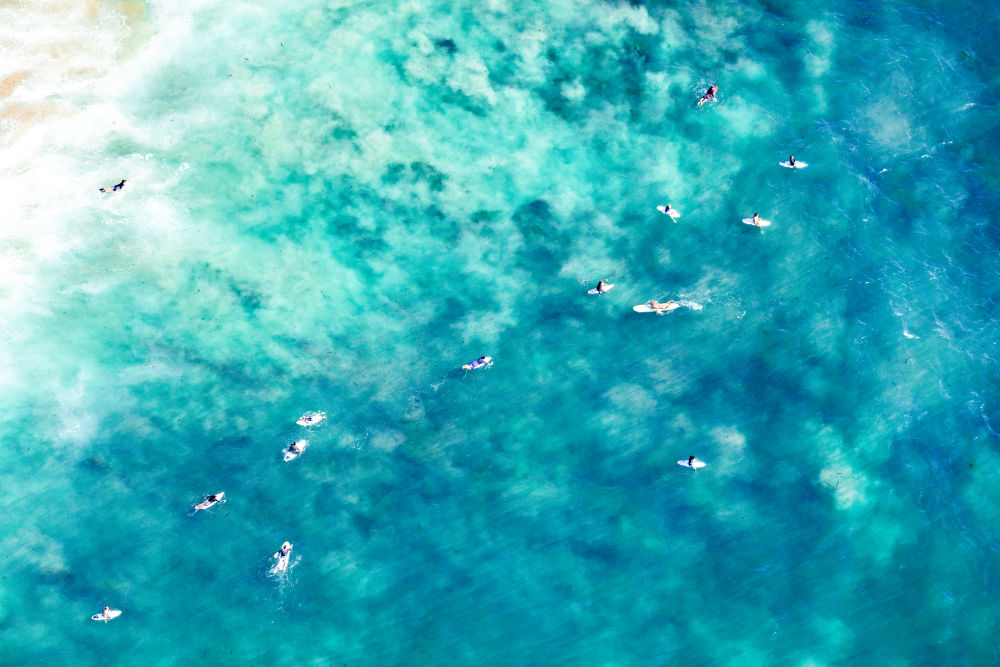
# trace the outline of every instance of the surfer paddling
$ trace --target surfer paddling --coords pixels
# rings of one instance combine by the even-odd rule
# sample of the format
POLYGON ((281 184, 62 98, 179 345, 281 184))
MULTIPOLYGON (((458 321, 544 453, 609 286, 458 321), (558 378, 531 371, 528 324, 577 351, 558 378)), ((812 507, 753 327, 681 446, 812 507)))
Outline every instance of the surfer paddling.
POLYGON ((463 365, 462 369, 467 371, 485 367, 492 367, 492 357, 488 356, 481 356, 480 358, 470 363, 463 365))
POLYGON ((718 89, 718 85, 711 85, 703 95, 699 101, 697 106, 701 106, 705 103, 714 99, 716 95, 718 89))
POLYGON ((126 182, 125 178, 117 184, 109 188, 102 187, 98 189, 101 192, 116 192, 124 188, 126 182))
POLYGON ((667 301, 662 303, 654 300, 649 303, 649 307, 654 310, 669 310, 675 302, 672 300, 667 301))
POLYGON ((203 502, 195 506, 195 512, 201 510, 206 510, 219 503, 225 503, 224 492, 219 493, 206 496, 203 502))
POLYGON ((291 543, 285 541, 282 545, 279 551, 274 554, 272 557, 279 560, 274 567, 274 571, 279 572, 283 572, 287 570, 290 553, 293 547, 291 543))

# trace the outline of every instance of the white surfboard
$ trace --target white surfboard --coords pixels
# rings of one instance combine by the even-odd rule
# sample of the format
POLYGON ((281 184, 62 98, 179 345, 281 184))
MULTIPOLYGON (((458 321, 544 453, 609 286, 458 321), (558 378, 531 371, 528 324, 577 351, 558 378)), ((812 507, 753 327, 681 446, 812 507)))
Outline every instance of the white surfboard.
POLYGON ((794 165, 787 161, 784 161, 779 163, 780 166, 793 169, 804 168, 808 166, 808 164, 800 161, 796 161, 794 165))
POLYGON ((90 618, 95 621, 104 621, 106 622, 115 618, 121 615, 122 611, 113 609, 108 611, 106 616, 103 612, 94 615, 90 618))
POLYGON ((603 292, 599 292, 597 288, 592 289, 587 292, 589 294, 600 294, 608 291, 612 289, 615 285, 606 283, 603 285, 604 289, 603 292))
POLYGON ((647 303, 634 306, 633 308, 634 312, 647 313, 653 312, 658 313, 662 313, 669 312, 678 308, 685 307, 695 310, 702 310, 703 306, 699 303, 685 300, 678 300, 670 303, 669 307, 665 309, 654 309, 647 303))
POLYGON ((669 312, 682 306, 677 301, 669 304, 667 308, 663 309, 653 309, 648 303, 634 306, 633 309, 635 312, 646 313, 662 313, 669 312))
POLYGON ((309 426, 317 424, 323 421, 326 417, 326 412, 307 412, 302 417, 297 420, 296 424, 303 426, 309 426))
POLYGON ((294 451, 289 448, 285 448, 283 460, 287 462, 293 460, 302 454, 309 444, 308 440, 298 440, 295 444, 299 445, 298 450, 294 451))
POLYGON ((206 510, 219 503, 225 502, 224 497, 224 492, 220 492, 216 494, 217 500, 213 502, 206 500, 199 504, 195 506, 195 511, 202 510, 206 510))
POLYGON ((676 220, 676 219, 680 217, 680 213, 677 210, 672 208, 668 210, 666 207, 661 205, 656 207, 658 211, 664 214, 668 215, 676 220))
POLYGON ((695 469, 699 469, 708 465, 704 462, 695 458, 693 461, 689 462, 689 460, 681 460, 677 461, 678 465, 695 469))
POLYGON ((752 218, 745 218, 741 220, 745 224, 761 227, 766 227, 771 225, 770 221, 762 219, 759 219, 757 224, 755 224, 752 218))
POLYGON ((492 357, 488 356, 485 356, 462 366, 463 370, 474 370, 480 368, 488 368, 492 366, 493 362, 492 357))

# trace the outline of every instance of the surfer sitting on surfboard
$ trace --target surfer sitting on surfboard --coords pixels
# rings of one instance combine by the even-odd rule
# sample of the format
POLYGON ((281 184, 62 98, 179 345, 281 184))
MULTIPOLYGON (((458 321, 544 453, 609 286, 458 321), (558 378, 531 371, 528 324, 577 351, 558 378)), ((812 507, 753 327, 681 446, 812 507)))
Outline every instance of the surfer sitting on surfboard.
POLYGON ((761 226, 760 221, 759 214, 760 213, 756 212, 753 215, 752 220, 752 224, 759 227, 761 226))
POLYGON ((599 280, 599 281, 596 288, 598 294, 601 294, 607 291, 606 285, 605 281, 601 280, 599 280))
POLYGON ((704 94, 698 103, 699 107, 708 101, 712 100, 715 96, 718 89, 718 85, 711 85, 708 89, 704 94))
POLYGON ((101 614, 102 618, 107 619, 109 618, 110 607, 109 606, 105 606, 101 614))
POLYGON ((794 168, 796 164, 794 156, 790 155, 788 161, 790 166, 794 168))
POLYGON ((662 303, 654 300, 649 303, 650 308, 654 310, 668 310, 675 302, 671 300, 662 303))

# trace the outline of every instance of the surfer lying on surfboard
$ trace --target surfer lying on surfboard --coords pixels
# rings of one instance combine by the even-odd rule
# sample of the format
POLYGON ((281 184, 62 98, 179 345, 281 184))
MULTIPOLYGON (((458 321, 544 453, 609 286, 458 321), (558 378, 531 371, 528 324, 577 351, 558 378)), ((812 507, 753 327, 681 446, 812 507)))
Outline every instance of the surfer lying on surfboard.
POLYGON ((492 357, 486 356, 482 356, 474 361, 464 365, 461 367, 465 370, 472 370, 484 367, 488 367, 492 366, 492 357))
POLYGON ((109 188, 102 187, 98 189, 101 192, 116 192, 124 188, 126 182, 125 178, 117 184, 109 188))
POLYGON ((306 412, 301 418, 296 421, 297 424, 303 426, 310 426, 322 422, 326 417, 326 412, 306 412))
POLYGON ((227 501, 224 498, 224 492, 220 492, 220 493, 208 495, 203 502, 195 506, 195 511, 202 510, 206 510, 218 503, 223 503, 227 501))
POLYGON ((676 302, 671 300, 664 302, 659 302, 654 300, 649 303, 650 308, 654 310, 670 310, 672 305, 676 302))
POLYGON ((293 546, 290 542, 285 541, 282 545, 280 550, 273 555, 273 557, 279 560, 274 567, 274 571, 283 572, 287 569, 289 557, 293 546))
POLYGON ((699 107, 714 98, 718 89, 718 85, 711 85, 708 89, 704 94, 698 103, 699 107))

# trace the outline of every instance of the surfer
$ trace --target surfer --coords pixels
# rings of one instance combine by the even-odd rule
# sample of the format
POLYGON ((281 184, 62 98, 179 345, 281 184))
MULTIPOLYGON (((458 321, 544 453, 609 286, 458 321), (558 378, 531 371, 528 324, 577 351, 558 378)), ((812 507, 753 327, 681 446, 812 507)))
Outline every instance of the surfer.
POLYGON ((718 87, 717 85, 711 85, 703 95, 698 104, 699 108, 703 104, 711 100, 715 97, 718 87))
POLYGON ((688 463, 688 467, 694 467, 695 457, 693 456, 689 456, 688 463))
POLYGON ((601 280, 599 280, 596 289, 598 293, 598 294, 602 294, 603 292, 607 291, 607 289, 605 281, 601 280))
POLYGON ((649 305, 654 310, 669 310, 674 301, 670 300, 662 303, 655 300, 652 300, 649 305))
POLYGON ((110 189, 103 187, 99 189, 101 192, 107 192, 111 191, 116 192, 124 188, 126 181, 124 178, 121 182, 111 187, 110 189))
POLYGON ((326 417, 326 412, 311 412, 309 413, 305 413, 296 423, 302 426, 309 426, 323 421, 326 417))
POLYGON ((471 370, 476 369, 482 367, 488 367, 492 365, 492 358, 488 356, 482 356, 475 361, 468 364, 463 365, 463 370, 471 370))
POLYGON ((790 155, 789 158, 789 165, 794 168, 796 165, 794 156, 790 155))
POLYGON ((296 455, 301 454, 304 450, 304 441, 296 441, 290 444, 287 451, 292 454, 296 455))
POLYGON ((206 496, 203 502, 195 506, 195 511, 202 510, 206 510, 218 503, 222 503, 226 502, 224 498, 224 492, 217 493, 206 496))
POLYGON ((755 226, 760 227, 760 223, 759 214, 758 212, 754 212, 752 219, 752 222, 755 226))
POLYGON ((293 545, 285 540, 282 545, 280 550, 274 554, 274 558, 278 559, 278 562, 275 567, 279 570, 283 570, 287 568, 288 560, 293 545))
POLYGON ((103 610, 101 615, 105 620, 109 619, 110 615, 110 608, 109 606, 105 606, 103 610))

